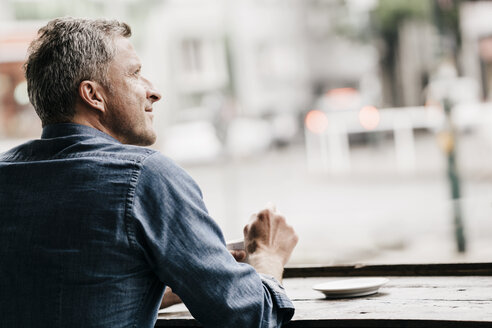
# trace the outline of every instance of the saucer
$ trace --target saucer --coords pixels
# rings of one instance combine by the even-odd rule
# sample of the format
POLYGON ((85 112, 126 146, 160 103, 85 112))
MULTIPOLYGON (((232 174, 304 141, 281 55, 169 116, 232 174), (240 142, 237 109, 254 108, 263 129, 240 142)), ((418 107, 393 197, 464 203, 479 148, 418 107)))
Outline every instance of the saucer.
POLYGON ((312 287, 313 289, 324 293, 327 298, 334 298, 357 297, 371 295, 377 293, 380 287, 385 284, 390 280, 386 278, 354 278, 352 279, 347 279, 332 281, 324 283, 318 284, 312 287))

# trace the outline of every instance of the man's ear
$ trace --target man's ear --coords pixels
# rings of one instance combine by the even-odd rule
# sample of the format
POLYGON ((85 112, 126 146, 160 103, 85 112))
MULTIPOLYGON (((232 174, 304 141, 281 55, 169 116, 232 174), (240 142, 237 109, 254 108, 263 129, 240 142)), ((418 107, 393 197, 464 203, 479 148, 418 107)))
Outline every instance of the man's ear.
POLYGON ((106 112, 105 111, 105 103, 102 92, 103 92, 102 87, 100 84, 94 81, 84 80, 79 84, 78 93, 82 101, 83 102, 90 107, 98 110, 102 113, 106 112))

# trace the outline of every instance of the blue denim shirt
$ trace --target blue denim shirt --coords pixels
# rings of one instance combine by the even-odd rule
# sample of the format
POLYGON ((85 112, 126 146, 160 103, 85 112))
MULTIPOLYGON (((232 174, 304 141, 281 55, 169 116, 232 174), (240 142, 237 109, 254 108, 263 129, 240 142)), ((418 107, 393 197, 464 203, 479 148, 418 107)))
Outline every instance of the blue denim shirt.
POLYGON ((154 325, 165 286, 170 286, 182 299, 194 317, 205 327, 278 327, 292 317, 295 309, 279 283, 258 274, 250 265, 236 262, 226 249, 223 236, 218 226, 208 215, 198 186, 184 171, 160 153, 150 149, 122 144, 107 134, 86 126, 74 124, 58 124, 45 127, 41 139, 28 142, 0 155, 0 327, 150 327, 154 325))

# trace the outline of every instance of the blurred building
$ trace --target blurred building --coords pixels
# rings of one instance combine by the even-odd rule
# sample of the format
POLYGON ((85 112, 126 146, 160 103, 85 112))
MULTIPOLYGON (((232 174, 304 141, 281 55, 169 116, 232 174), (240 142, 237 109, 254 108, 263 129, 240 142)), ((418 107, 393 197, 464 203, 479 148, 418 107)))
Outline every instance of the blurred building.
POLYGON ((492 25, 489 20, 492 14, 492 2, 488 1, 476 1, 474 2, 466 2, 461 5, 460 15, 461 25, 462 48, 461 52, 463 75, 474 79, 481 82, 483 98, 490 100, 492 96, 492 25))
MULTIPOLYGON (((381 94, 377 48, 367 39, 356 37, 368 29, 368 12, 375 1, 351 1, 349 5, 339 1, 291 0, 282 1, 216 0, 171 0, 160 3, 147 18, 147 29, 143 36, 144 60, 152 63, 156 70, 149 72, 165 94, 166 115, 161 116, 161 126, 198 120, 211 122, 217 130, 218 136, 226 145, 228 136, 240 135, 233 130, 235 126, 248 126, 251 131, 242 142, 244 148, 251 148, 255 135, 283 142, 295 133, 281 133, 286 130, 294 131, 304 113, 316 105, 317 99, 329 90, 344 87, 352 87, 358 90, 374 105, 378 105, 381 94), (264 131, 265 120, 272 124, 272 132, 270 136, 264 131), (231 122, 242 118, 248 118, 249 122, 231 122), (348 31, 347 36, 339 33, 344 29, 348 31)), ((258 148, 267 147, 269 143, 258 140, 258 148)), ((234 144, 240 147, 241 142, 235 139, 234 144)), ((204 135, 201 139, 212 139, 204 135)))
POLYGON ((26 57, 27 49, 31 40, 35 37, 38 26, 35 22, 19 22, 15 24, 8 24, 4 23, 0 24, 0 137, 7 138, 35 137, 39 135, 41 128, 40 123, 29 102, 23 69, 22 67, 26 57))
POLYGON ((177 113, 173 115, 178 119, 186 115, 187 110, 196 114, 196 107, 206 112, 215 110, 206 107, 211 95, 233 96, 240 105, 236 110, 243 115, 256 116, 271 112, 293 112, 305 107, 310 98, 310 87, 302 25, 302 4, 298 1, 215 1, 183 0, 165 2, 151 15, 147 39, 149 60, 162 62, 161 70, 156 76, 165 87, 167 98, 171 107, 176 108, 177 113))
POLYGON ((240 104, 242 115, 262 115, 268 113, 305 111, 313 102, 313 97, 332 88, 345 87, 369 87, 367 81, 378 83, 378 56, 374 46, 336 34, 336 24, 349 14, 347 7, 342 3, 334 1, 272 1, 181 0, 163 2, 149 18, 149 27, 146 43, 150 61, 162 63, 160 72, 154 75, 164 84, 168 100, 174 107, 184 111, 201 105, 203 98, 212 93, 233 94, 240 104))

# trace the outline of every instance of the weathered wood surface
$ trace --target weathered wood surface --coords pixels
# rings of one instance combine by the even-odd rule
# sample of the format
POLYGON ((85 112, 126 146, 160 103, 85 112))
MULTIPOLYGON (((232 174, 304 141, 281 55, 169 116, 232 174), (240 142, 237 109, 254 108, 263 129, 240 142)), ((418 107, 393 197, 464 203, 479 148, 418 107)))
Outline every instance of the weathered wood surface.
MULTIPOLYGON (((492 277, 457 276, 455 277, 387 277, 391 280, 379 290, 378 294, 356 298, 336 299, 325 299, 322 293, 312 290, 313 285, 338 279, 345 279, 346 277, 289 278, 284 280, 284 285, 296 308, 295 318, 286 327, 492 327, 492 277)), ((156 327, 200 327, 183 305, 176 305, 159 314, 156 327)))

